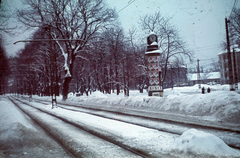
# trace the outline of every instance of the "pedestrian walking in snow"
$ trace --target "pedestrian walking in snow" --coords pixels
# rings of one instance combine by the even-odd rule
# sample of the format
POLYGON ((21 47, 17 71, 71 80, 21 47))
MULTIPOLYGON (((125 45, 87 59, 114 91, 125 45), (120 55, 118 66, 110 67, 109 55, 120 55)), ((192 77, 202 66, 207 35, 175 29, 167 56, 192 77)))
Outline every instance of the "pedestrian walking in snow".
POLYGON ((207 92, 210 93, 210 87, 208 87, 207 92))
POLYGON ((205 90, 203 86, 202 89, 202 94, 204 94, 205 90))

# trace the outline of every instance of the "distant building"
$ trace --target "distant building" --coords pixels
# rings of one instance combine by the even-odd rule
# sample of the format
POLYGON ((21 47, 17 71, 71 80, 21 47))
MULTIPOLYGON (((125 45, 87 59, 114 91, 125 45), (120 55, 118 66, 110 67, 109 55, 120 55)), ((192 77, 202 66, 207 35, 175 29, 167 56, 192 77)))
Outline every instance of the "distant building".
MULTIPOLYGON (((229 71, 228 60, 228 56, 227 52, 222 52, 218 54, 219 58, 219 62, 220 68, 221 78, 220 80, 221 84, 229 84, 229 71)), ((232 69, 233 83, 237 83, 240 82, 240 50, 239 48, 235 48, 234 51, 231 52, 231 57, 232 65, 231 63, 232 69)))
POLYGON ((212 84, 217 83, 221 82, 220 81, 220 72, 211 72, 207 73, 200 73, 200 79, 198 79, 197 75, 199 74, 197 73, 188 73, 187 76, 189 83, 190 86, 192 86, 196 84, 203 84, 214 83, 212 84))
MULTIPOLYGON (((184 65, 179 66, 175 66, 172 64, 173 65, 168 65, 167 76, 166 74, 165 80, 163 84, 164 88, 170 88, 174 86, 183 86, 188 82, 187 78, 186 74, 187 76, 187 67, 184 65)), ((164 67, 162 71, 164 72, 164 67)))

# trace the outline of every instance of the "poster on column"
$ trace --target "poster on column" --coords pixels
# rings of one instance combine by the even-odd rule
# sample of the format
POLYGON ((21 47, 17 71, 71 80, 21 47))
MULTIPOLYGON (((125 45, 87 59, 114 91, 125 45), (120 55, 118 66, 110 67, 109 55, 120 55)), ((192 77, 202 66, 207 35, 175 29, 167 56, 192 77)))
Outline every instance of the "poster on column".
POLYGON ((148 66, 148 70, 150 71, 154 70, 158 71, 158 64, 156 63, 149 63, 148 66))
POLYGON ((149 80, 149 84, 152 85, 158 85, 159 83, 159 78, 150 78, 149 80))
POLYGON ((158 61, 158 57, 156 56, 151 56, 149 57, 148 58, 148 63, 157 63, 158 61))
POLYGON ((159 77, 159 72, 157 71, 149 71, 149 76, 150 78, 154 78, 159 77))

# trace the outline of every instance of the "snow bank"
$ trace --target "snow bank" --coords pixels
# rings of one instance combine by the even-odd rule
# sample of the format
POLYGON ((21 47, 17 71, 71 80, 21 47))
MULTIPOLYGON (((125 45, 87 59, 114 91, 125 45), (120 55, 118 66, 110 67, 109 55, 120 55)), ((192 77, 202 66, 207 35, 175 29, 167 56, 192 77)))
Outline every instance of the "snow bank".
POLYGON ((109 98, 107 96, 102 93, 98 91, 94 91, 96 92, 92 92, 89 96, 89 98, 97 97, 102 98, 109 98))
POLYGON ((197 155, 206 155, 225 156, 240 156, 240 155, 239 151, 237 151, 231 148, 227 145, 219 138, 214 135, 208 133, 202 132, 204 131, 199 131, 195 129, 190 129, 185 132, 178 138, 173 142, 172 146, 172 150, 177 150, 177 151, 191 154, 193 153, 197 155))
POLYGON ((82 98, 81 102, 92 103, 100 105, 111 105, 116 107, 119 106, 121 107, 124 106, 131 108, 146 109, 154 111, 168 112, 176 114, 196 116, 201 117, 208 120, 236 124, 240 124, 240 94, 232 91, 225 91, 225 86, 218 86, 220 85, 211 88, 215 90, 210 93, 201 94, 200 90, 196 87, 179 87, 175 89, 168 89, 164 91, 165 96, 160 98, 161 97, 148 97, 146 92, 142 94, 137 95, 136 90, 131 96, 131 91, 129 97, 125 97, 121 96, 122 94, 118 96, 115 94, 103 94, 100 92, 95 92, 88 97, 82 98), (216 90, 221 89, 223 90, 216 90))
POLYGON ((1 122, 0 131, 2 130, 3 131, 8 129, 14 126, 12 125, 17 122, 18 123, 23 125, 27 128, 34 130, 36 130, 26 117, 23 115, 21 111, 16 108, 13 104, 10 104, 8 100, 0 97, 0 105, 1 113, 0 118, 1 122))
MULTIPOLYGON (((79 103, 89 103, 93 105, 98 105, 103 106, 107 105, 121 108, 125 107, 137 109, 140 109, 159 112, 165 112, 183 116, 189 116, 198 117, 198 120, 207 120, 213 122, 217 122, 220 124, 224 123, 227 124, 231 124, 240 126, 240 94, 233 91, 229 91, 229 85, 210 85, 202 84, 201 86, 206 88, 210 87, 212 92, 208 93, 202 94, 200 88, 199 90, 198 85, 185 87, 175 87, 172 89, 164 89, 163 97, 148 97, 148 93, 144 89, 144 93, 141 93, 137 90, 130 90, 130 97, 125 97, 123 93, 116 95, 115 93, 109 94, 104 94, 98 91, 92 93, 87 96, 86 95, 78 97, 70 97, 67 101, 79 103)), ((61 97, 57 99, 61 100, 61 97)))
POLYGON ((240 124, 240 96, 239 94, 235 92, 216 91, 211 93, 205 94, 198 94, 192 95, 176 96, 172 95, 167 97, 160 98, 154 97, 148 97, 144 98, 143 102, 138 105, 138 106, 145 107, 153 107, 160 110, 161 111, 167 111, 172 113, 189 115, 200 116, 211 116, 215 117, 218 121, 230 122, 231 123, 240 124))

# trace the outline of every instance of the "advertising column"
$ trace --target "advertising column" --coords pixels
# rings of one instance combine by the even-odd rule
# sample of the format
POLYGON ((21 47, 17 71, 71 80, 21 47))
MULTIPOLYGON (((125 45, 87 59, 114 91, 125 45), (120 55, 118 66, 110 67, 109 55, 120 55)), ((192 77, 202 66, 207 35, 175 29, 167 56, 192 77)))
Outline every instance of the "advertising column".
POLYGON ((159 68, 159 60, 158 60, 161 54, 159 50, 158 49, 158 43, 156 34, 152 32, 147 38, 147 44, 148 44, 147 48, 147 52, 145 52, 145 55, 147 59, 147 66, 149 81, 148 92, 148 96, 158 96, 162 97, 163 96, 163 92, 162 83, 161 84, 162 77, 161 68, 159 68))

